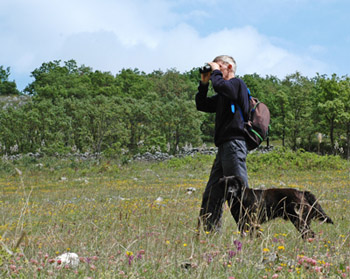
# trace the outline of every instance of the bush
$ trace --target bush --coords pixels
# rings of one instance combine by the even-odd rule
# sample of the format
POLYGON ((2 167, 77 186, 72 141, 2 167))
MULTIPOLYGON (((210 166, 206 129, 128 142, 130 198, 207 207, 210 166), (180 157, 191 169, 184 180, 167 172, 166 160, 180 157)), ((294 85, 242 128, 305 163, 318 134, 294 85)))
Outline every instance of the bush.
POLYGON ((266 170, 267 165, 269 169, 276 170, 286 170, 290 169, 297 170, 324 170, 341 169, 345 169, 349 167, 349 164, 350 163, 338 156, 329 155, 321 156, 314 153, 306 152, 305 150, 301 149, 295 152, 286 148, 276 148, 271 152, 262 154, 257 152, 249 154, 247 160, 247 165, 251 171, 266 170))

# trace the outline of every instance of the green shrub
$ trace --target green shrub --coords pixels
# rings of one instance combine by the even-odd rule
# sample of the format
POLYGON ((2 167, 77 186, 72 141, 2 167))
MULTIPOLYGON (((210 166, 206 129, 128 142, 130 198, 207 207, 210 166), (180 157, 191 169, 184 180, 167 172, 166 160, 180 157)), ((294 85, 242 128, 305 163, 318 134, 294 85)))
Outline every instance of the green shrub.
POLYGON ((301 149, 295 152, 289 149, 285 148, 275 148, 272 152, 264 153, 260 153, 256 152, 249 154, 247 160, 247 164, 250 170, 253 171, 270 169, 273 170, 286 170, 290 169, 295 170, 324 170, 341 169, 345 169, 349 167, 349 162, 345 160, 338 156, 328 155, 322 156, 314 153, 306 152, 305 150, 301 149))

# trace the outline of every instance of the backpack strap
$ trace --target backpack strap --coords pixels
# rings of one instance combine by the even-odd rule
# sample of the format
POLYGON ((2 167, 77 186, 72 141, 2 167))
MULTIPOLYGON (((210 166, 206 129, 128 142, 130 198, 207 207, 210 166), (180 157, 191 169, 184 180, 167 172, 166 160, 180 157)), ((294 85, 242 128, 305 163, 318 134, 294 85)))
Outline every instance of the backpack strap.
MULTIPOLYGON (((249 120, 251 117, 251 111, 252 113, 255 109, 257 105, 256 103, 256 106, 250 111, 249 109, 248 121, 245 121, 241 107, 238 104, 237 107, 240 113, 242 119, 245 125, 246 124, 247 124, 249 120)), ((231 109, 232 113, 235 113, 235 105, 233 102, 231 105, 231 109)), ((249 100, 252 98, 249 88, 247 88, 249 100)))

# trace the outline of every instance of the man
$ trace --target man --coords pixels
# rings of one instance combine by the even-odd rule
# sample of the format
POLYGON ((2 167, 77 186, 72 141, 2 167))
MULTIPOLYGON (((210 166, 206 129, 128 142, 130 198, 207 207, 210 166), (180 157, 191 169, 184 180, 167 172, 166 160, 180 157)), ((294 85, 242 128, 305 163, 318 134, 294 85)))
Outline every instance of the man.
POLYGON ((225 198, 222 191, 218 191, 215 188, 217 181, 224 176, 241 176, 248 187, 248 181, 246 163, 247 149, 244 134, 244 119, 248 119, 249 105, 249 98, 247 86, 241 79, 235 77, 236 67, 236 61, 230 56, 222 55, 217 57, 211 62, 207 63, 211 66, 211 72, 201 74, 201 79, 196 96, 196 106, 199 111, 211 113, 216 113, 214 143, 219 148, 203 195, 200 213, 200 219, 206 231, 219 231, 221 224, 222 208, 225 198), (207 94, 209 85, 209 80, 211 80, 213 88, 216 94, 208 98, 207 94))

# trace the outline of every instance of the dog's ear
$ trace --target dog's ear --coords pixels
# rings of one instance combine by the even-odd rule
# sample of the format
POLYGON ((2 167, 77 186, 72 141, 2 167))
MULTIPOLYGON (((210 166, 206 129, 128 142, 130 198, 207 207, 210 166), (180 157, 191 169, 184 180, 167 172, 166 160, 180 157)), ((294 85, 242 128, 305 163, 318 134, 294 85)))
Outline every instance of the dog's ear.
POLYGON ((226 182, 228 186, 232 186, 236 187, 240 184, 238 183, 237 182, 237 178, 239 177, 233 176, 228 176, 227 178, 226 176, 226 181, 224 182, 226 182))
POLYGON ((237 198, 239 193, 239 188, 232 186, 228 186, 227 191, 227 199, 237 198))
POLYGON ((227 199, 230 199, 235 198, 238 196, 240 188, 239 185, 239 183, 237 183, 237 178, 234 176, 228 176, 230 177, 225 177, 225 185, 227 188, 227 199))

